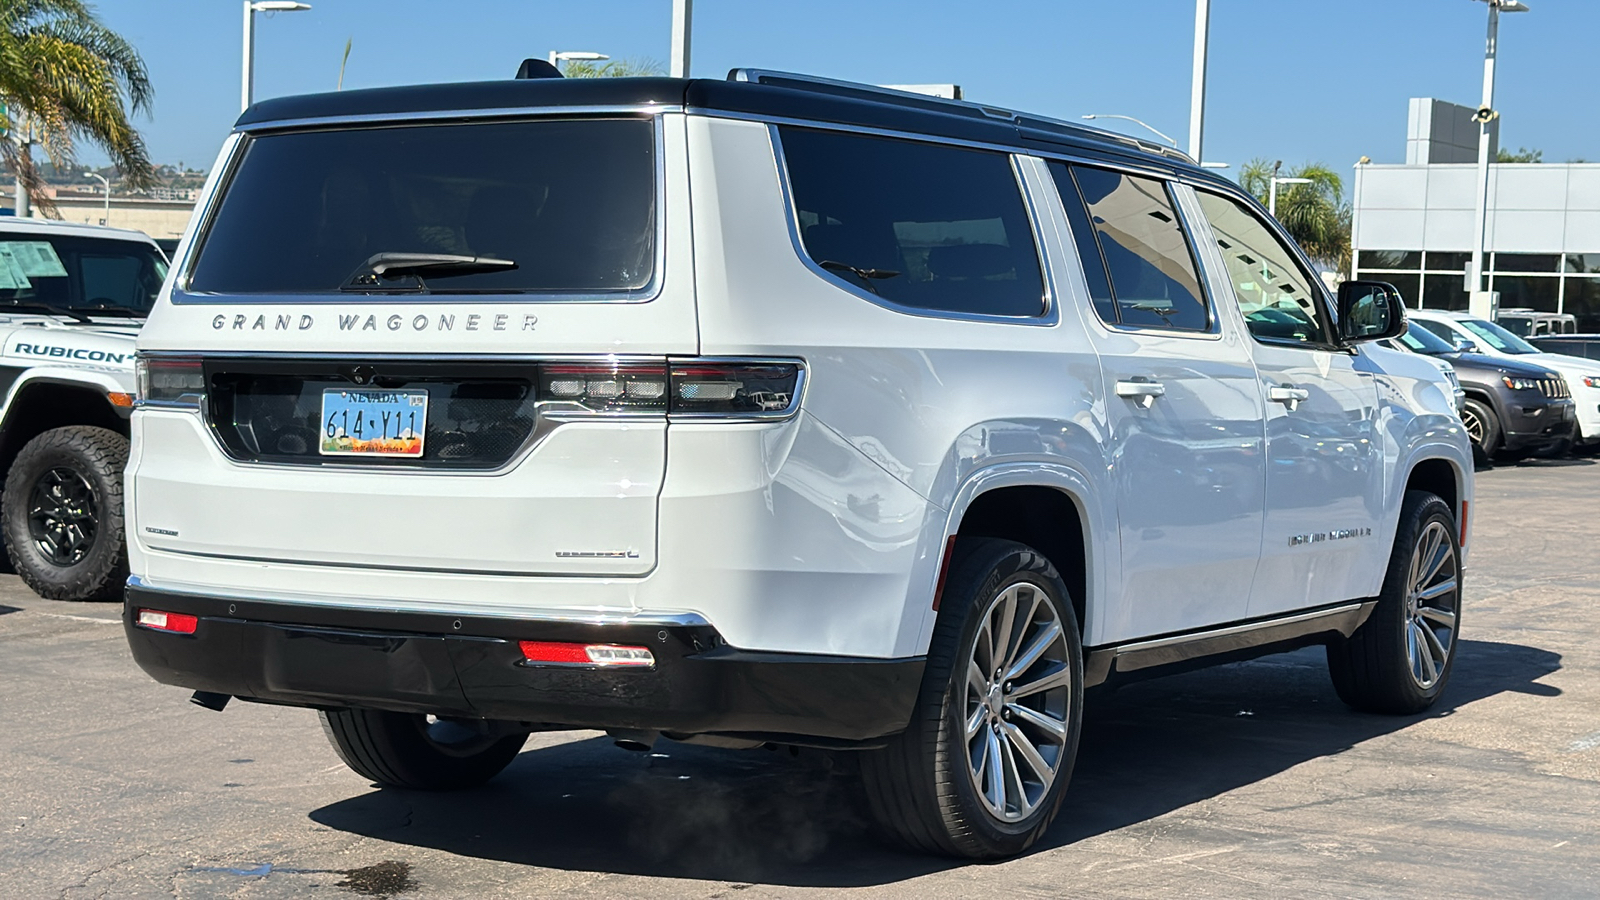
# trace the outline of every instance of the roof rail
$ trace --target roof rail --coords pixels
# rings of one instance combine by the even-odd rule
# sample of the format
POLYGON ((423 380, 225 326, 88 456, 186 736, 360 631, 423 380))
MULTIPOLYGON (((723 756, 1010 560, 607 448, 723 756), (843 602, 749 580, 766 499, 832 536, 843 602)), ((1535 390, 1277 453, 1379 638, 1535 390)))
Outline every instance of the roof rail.
POLYGON ((1194 164, 1191 157, 1176 148, 1102 128, 965 100, 948 99, 891 88, 797 73, 751 68, 737 68, 730 71, 727 80, 771 85, 803 90, 811 90, 952 114, 1003 120, 1014 124, 1123 144, 1154 154, 1194 164))

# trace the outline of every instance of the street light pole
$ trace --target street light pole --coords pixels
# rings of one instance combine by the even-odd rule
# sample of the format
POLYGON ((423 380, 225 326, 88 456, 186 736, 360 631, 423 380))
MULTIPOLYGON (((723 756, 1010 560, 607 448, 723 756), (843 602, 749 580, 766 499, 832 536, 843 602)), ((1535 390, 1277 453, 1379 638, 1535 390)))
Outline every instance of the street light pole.
POLYGON ((692 35, 692 0, 673 0, 670 66, 669 75, 675 78, 689 78, 692 35))
POLYGON ((288 0, 243 0, 243 40, 241 84, 241 111, 247 110, 251 104, 253 99, 254 16, 255 12, 285 12, 307 10, 311 8, 310 4, 288 0))
POLYGON ((1530 8, 1518 0, 1483 0, 1489 4, 1489 12, 1484 67, 1482 102, 1475 117, 1480 127, 1477 168, 1477 192, 1475 202, 1474 239, 1467 288, 1473 294, 1468 303, 1475 314, 1493 316, 1492 301, 1486 294, 1480 301, 1475 298, 1487 289, 1484 277, 1484 256, 1487 228, 1490 125, 1498 115, 1493 108, 1494 77, 1497 48, 1498 19, 1500 12, 1525 12, 1530 8))
POLYGON ((86 171, 82 173, 86 177, 92 177, 101 181, 104 187, 104 199, 103 216, 100 222, 101 225, 109 225, 109 199, 110 189, 109 180, 104 176, 92 171, 86 171))
POLYGON ((1189 133, 1189 156, 1198 163, 1202 158, 1204 99, 1206 78, 1209 19, 1209 0, 1196 0, 1196 7, 1189 133))
POLYGON ((1269 214, 1276 219, 1276 204, 1279 184, 1308 184, 1312 182, 1310 178, 1296 177, 1280 177, 1275 175, 1270 178, 1269 197, 1269 214))
POLYGON ((609 55, 590 51, 559 51, 551 50, 548 55, 548 61, 551 66, 559 68, 559 63, 563 61, 583 61, 592 62, 605 61, 610 59, 609 55))

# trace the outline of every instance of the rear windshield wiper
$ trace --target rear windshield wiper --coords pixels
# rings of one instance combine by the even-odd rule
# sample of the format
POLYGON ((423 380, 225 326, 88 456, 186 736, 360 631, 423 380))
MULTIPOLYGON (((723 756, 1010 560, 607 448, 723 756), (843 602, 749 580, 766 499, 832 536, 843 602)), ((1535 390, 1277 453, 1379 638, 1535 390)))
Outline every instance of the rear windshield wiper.
POLYGON ((20 309, 31 309, 45 312, 52 315, 67 317, 84 324, 92 324, 92 320, 87 315, 74 310, 38 301, 24 301, 13 300, 4 302, 9 306, 20 309))
POLYGON ((454 254, 403 252, 381 252, 371 256, 359 266, 342 287, 341 290, 362 291, 383 288, 383 282, 407 275, 416 279, 415 287, 400 289, 417 290, 428 290, 420 274, 426 272, 437 274, 459 274, 517 268, 516 261, 496 258, 454 254))
POLYGON ((823 260, 816 263, 819 267, 832 271, 846 272, 854 275, 861 280, 864 286, 875 294, 880 293, 872 283, 873 280, 892 278, 901 275, 900 271, 887 269, 859 267, 832 260, 823 260))

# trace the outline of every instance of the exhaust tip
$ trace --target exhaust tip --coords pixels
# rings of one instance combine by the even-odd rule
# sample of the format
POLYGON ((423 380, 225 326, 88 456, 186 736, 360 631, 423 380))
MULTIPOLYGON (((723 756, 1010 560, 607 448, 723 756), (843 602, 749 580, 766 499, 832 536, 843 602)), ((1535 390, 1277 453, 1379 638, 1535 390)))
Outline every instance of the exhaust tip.
POLYGON ((608 731, 616 746, 623 749, 636 752, 646 752, 650 751, 660 736, 659 732, 653 731, 629 730, 617 729, 608 731))

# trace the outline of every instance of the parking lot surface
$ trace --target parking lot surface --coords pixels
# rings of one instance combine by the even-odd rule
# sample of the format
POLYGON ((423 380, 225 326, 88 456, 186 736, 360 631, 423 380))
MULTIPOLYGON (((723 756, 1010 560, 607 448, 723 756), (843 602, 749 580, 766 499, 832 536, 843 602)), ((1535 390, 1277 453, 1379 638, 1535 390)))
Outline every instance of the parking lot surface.
POLYGON ((535 735, 517 762, 485 789, 443 795, 376 789, 340 764, 311 711, 234 703, 222 715, 187 704, 187 692, 151 683, 127 656, 116 606, 42 602, 10 575, 0 580, 0 897, 759 897, 808 895, 842 887, 864 897, 964 897, 1000 892, 1023 897, 1572 897, 1600 895, 1600 560, 1588 523, 1600 515, 1600 463, 1574 460, 1502 467, 1479 473, 1460 656, 1443 702, 1427 716, 1396 718, 1353 714, 1334 697, 1319 648, 1136 684, 1090 698, 1078 767, 1060 819, 1034 853, 1001 864, 967 865, 885 849, 868 832, 846 766, 785 751, 725 751, 661 742, 653 755, 623 751, 595 732, 535 735))

